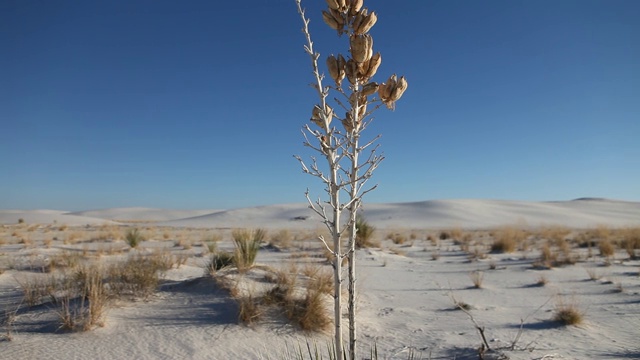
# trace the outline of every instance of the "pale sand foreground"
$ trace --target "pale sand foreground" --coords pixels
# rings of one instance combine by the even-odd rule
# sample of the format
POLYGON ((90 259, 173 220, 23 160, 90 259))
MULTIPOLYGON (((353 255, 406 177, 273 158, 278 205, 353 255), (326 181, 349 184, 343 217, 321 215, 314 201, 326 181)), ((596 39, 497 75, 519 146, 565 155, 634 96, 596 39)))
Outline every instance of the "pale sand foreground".
MULTIPOLYGON (((420 352, 425 359, 476 359, 481 339, 468 315, 455 309, 452 298, 472 306, 469 312, 483 328, 492 349, 509 346, 523 327, 514 351, 502 351, 511 359, 601 359, 640 358, 638 331, 640 324, 640 261, 631 259, 621 247, 609 258, 601 257, 597 249, 571 247, 577 263, 545 270, 531 266, 540 257, 540 245, 548 240, 541 229, 554 225, 572 229, 567 238, 576 239, 583 229, 598 228, 603 237, 615 227, 640 227, 640 203, 592 199, 576 201, 543 203, 477 200, 448 200, 398 204, 366 204, 365 215, 376 228, 380 247, 359 250, 359 332, 363 357, 375 341, 382 359, 406 359, 411 349, 420 352), (506 254, 489 252, 493 234, 486 230, 506 225, 530 229, 528 249, 506 254), (583 325, 566 327, 550 321, 557 300, 575 301, 585 315, 583 325), (482 271, 482 288, 474 288, 469 273, 482 271), (452 238, 439 240, 441 229, 447 229, 452 238), (547 279, 547 286, 534 286, 541 275, 547 279), (395 234, 397 244, 386 236, 395 234)), ((202 241, 215 233, 223 237, 218 246, 224 250, 232 247, 229 228, 269 228, 269 239, 281 229, 290 229, 290 243, 279 252, 268 246, 259 251, 258 263, 276 268, 293 262, 325 264, 315 235, 324 231, 317 218, 302 203, 245 209, 177 211, 139 208, 110 209, 71 213, 59 211, 0 211, 0 268, 0 310, 4 315, 18 310, 13 322, 0 330, 13 340, 0 342, 0 359, 122 359, 192 358, 197 359, 281 359, 287 348, 304 345, 309 337, 324 347, 331 335, 305 334, 282 321, 268 318, 252 327, 238 324, 236 301, 202 272, 207 259, 202 241), (47 304, 29 308, 23 304, 19 281, 39 274, 39 266, 56 254, 64 251, 75 252, 93 261, 104 261, 131 253, 124 241, 114 239, 123 233, 122 226, 142 228, 148 238, 136 251, 147 255, 160 248, 187 259, 185 264, 168 271, 158 291, 147 300, 120 303, 106 313, 104 325, 88 332, 68 333, 56 331, 55 317, 47 304)))

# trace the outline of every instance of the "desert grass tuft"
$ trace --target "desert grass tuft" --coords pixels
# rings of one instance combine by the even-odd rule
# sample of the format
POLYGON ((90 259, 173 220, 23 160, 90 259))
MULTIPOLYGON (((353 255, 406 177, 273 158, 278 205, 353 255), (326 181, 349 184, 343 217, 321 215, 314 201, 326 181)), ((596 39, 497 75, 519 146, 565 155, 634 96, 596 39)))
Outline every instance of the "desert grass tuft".
POLYGON ((484 275, 482 271, 474 271, 469 274, 470 277, 474 286, 474 287, 479 289, 482 288, 484 277, 484 275))
POLYGON ((266 231, 262 229, 259 229, 251 231, 244 229, 237 229, 232 232, 232 236, 235 244, 234 259, 234 264, 237 268, 239 272, 245 272, 253 266, 262 242, 266 236, 266 231))
POLYGON ((555 307, 552 320, 566 326, 577 325, 583 323, 584 319, 584 312, 580 310, 578 305, 575 299, 568 301, 562 298, 558 298, 555 307))

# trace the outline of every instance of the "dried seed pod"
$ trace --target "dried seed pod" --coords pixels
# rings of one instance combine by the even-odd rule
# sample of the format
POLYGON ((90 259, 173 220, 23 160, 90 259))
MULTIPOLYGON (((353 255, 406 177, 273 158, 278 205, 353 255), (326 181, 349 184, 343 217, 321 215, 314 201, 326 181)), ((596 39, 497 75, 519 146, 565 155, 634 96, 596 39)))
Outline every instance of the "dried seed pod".
POLYGON ((327 135, 323 135, 319 138, 322 150, 326 152, 327 151, 330 149, 329 142, 329 138, 327 135))
POLYGON ((330 13, 326 11, 322 11, 322 16, 325 23, 330 27, 335 30, 340 31, 342 30, 342 27, 330 13))
POLYGON ((327 118, 327 124, 331 123, 333 116, 333 110, 330 106, 326 105, 324 113, 320 105, 315 105, 312 111, 312 116, 310 120, 317 125, 323 129, 325 125, 324 119, 327 118))
POLYGON ((327 0, 328 7, 331 9, 335 10, 339 10, 340 8, 340 3, 344 1, 332 0, 327 0))
POLYGON ((381 100, 384 102, 388 101, 390 97, 391 91, 391 90, 388 84, 384 83, 383 83, 379 85, 378 90, 378 94, 381 100))
POLYGON ((377 91, 379 86, 378 83, 374 82, 371 82, 364 85, 361 92, 364 96, 368 96, 373 94, 377 91))
POLYGON ((366 113, 367 106, 366 102, 363 102, 358 108, 358 124, 362 118, 363 118, 366 113))
POLYGON ((362 94, 362 92, 354 92, 350 95, 349 100, 349 102, 352 107, 356 107, 356 103, 359 106, 367 102, 367 100, 366 95, 362 94))
MULTIPOLYGON (((347 112, 344 119, 342 120, 342 124, 345 129, 348 133, 352 132, 354 129, 354 124, 353 117, 351 113, 352 112, 347 112)), ((356 128, 360 126, 356 123, 356 128)))
POLYGON ((363 5, 363 0, 351 0, 349 14, 352 16, 354 16, 359 12, 363 5))
POLYGON ((341 81, 344 77, 344 71, 342 71, 342 79, 340 76, 341 72, 339 66, 339 62, 337 58, 333 55, 330 55, 327 59, 327 65, 329 72, 330 75, 335 82, 339 85, 341 81))
POLYGON ((318 105, 315 105, 312 111, 311 121, 320 127, 324 127, 324 122, 321 117, 322 110, 321 109, 318 105))
POLYGON ((375 24, 377 21, 377 16, 374 11, 370 13, 358 24, 358 28, 354 27, 354 32, 359 35, 367 33, 375 24))
POLYGON ((390 96, 391 100, 395 102, 395 101, 399 100, 409 85, 403 75, 397 80, 395 88, 392 91, 390 96))
POLYGON ((345 21, 345 20, 341 12, 337 10, 331 9, 330 8, 330 13, 334 19, 342 29, 343 25, 344 27, 345 21))
POLYGON ((358 36, 353 34, 350 39, 350 47, 352 58, 358 63, 363 63, 367 61, 372 58, 373 52, 373 40, 371 36, 367 34, 358 36))
POLYGON ((381 63, 381 56, 379 52, 372 56, 370 60, 362 64, 359 69, 360 76, 365 82, 372 78, 375 74, 381 63))
POLYGON ((353 59, 349 59, 346 63, 345 70, 346 76, 349 81, 352 85, 355 85, 357 81, 358 77, 358 65, 353 59))
POLYGON ((368 14, 368 10, 365 8, 363 8, 355 15, 352 24, 352 28, 355 29, 359 28, 363 21, 366 17, 368 14))

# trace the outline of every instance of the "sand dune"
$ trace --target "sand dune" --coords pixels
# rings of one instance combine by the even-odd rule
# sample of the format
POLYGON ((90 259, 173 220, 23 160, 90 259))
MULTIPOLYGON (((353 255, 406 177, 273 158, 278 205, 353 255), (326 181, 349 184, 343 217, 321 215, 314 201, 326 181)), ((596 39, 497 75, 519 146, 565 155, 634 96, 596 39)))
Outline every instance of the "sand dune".
MULTIPOLYGON (((462 199, 464 200, 437 200, 408 203, 376 204, 365 204, 363 213, 369 221, 381 228, 440 228, 457 227, 471 229, 489 228, 499 226, 516 224, 522 226, 560 225, 577 228, 594 227, 598 225, 625 226, 640 224, 640 202, 629 202, 610 200, 581 200, 550 202, 538 202, 462 199)), ((205 215, 166 222, 161 224, 169 226, 220 228, 247 226, 273 228, 312 228, 321 226, 318 216, 303 203, 296 203, 229 210, 205 215)))
MULTIPOLYGON (((435 200, 405 203, 365 204, 363 212, 367 219, 380 228, 419 228, 430 229, 457 227, 465 229, 478 229, 509 225, 529 226, 560 225, 577 228, 595 227, 599 225, 618 226, 640 225, 640 202, 632 202, 590 198, 582 198, 570 201, 532 202, 521 201, 470 199, 448 200, 435 200)), ((21 218, 28 223, 50 224, 54 222, 75 225, 103 223, 107 221, 142 221, 155 222, 162 226, 210 228, 255 227, 276 228, 311 229, 322 226, 320 219, 305 203, 293 203, 225 210, 179 210, 136 207, 69 212, 53 210, 0 210, 0 224, 14 224, 21 218)))
POLYGON ((49 210, 0 210, 0 224, 6 225, 11 224, 16 224, 21 219, 28 224, 52 224, 56 223, 61 225, 63 224, 72 226, 104 224, 113 222, 109 220, 85 216, 76 215, 65 212, 67 211, 49 210))
POLYGON ((207 214, 211 214, 220 211, 208 209, 204 210, 186 210, 164 209, 137 207, 129 207, 125 208, 113 208, 73 212, 67 214, 73 215, 97 218, 109 220, 138 221, 166 221, 199 216, 207 214))

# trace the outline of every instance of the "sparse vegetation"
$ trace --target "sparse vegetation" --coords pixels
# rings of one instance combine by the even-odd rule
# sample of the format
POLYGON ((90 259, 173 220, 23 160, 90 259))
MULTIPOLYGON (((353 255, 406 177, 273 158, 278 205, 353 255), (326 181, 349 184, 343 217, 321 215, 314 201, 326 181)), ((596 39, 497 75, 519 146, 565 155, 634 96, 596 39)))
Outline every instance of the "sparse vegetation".
POLYGON ((574 299, 568 302, 562 298, 558 298, 554 311, 552 320, 566 326, 577 325, 581 324, 584 320, 584 314, 579 308, 577 303, 574 299))
POLYGON ((475 288, 482 288, 484 277, 484 273, 481 271, 475 271, 470 273, 470 277, 475 288))
POLYGON ((262 242, 266 236, 266 231, 262 229, 251 231, 244 229, 241 229, 232 231, 232 236, 235 244, 234 263, 239 272, 244 272, 254 265, 257 254, 262 242))
POLYGON ((375 231, 375 227, 369 224, 363 216, 358 215, 356 219, 356 247, 359 248, 376 247, 380 244, 372 243, 373 235, 375 231))
POLYGON ((138 228, 132 228, 134 229, 129 229, 126 234, 125 239, 128 245, 132 248, 137 248, 138 246, 144 239, 142 234, 138 228))

